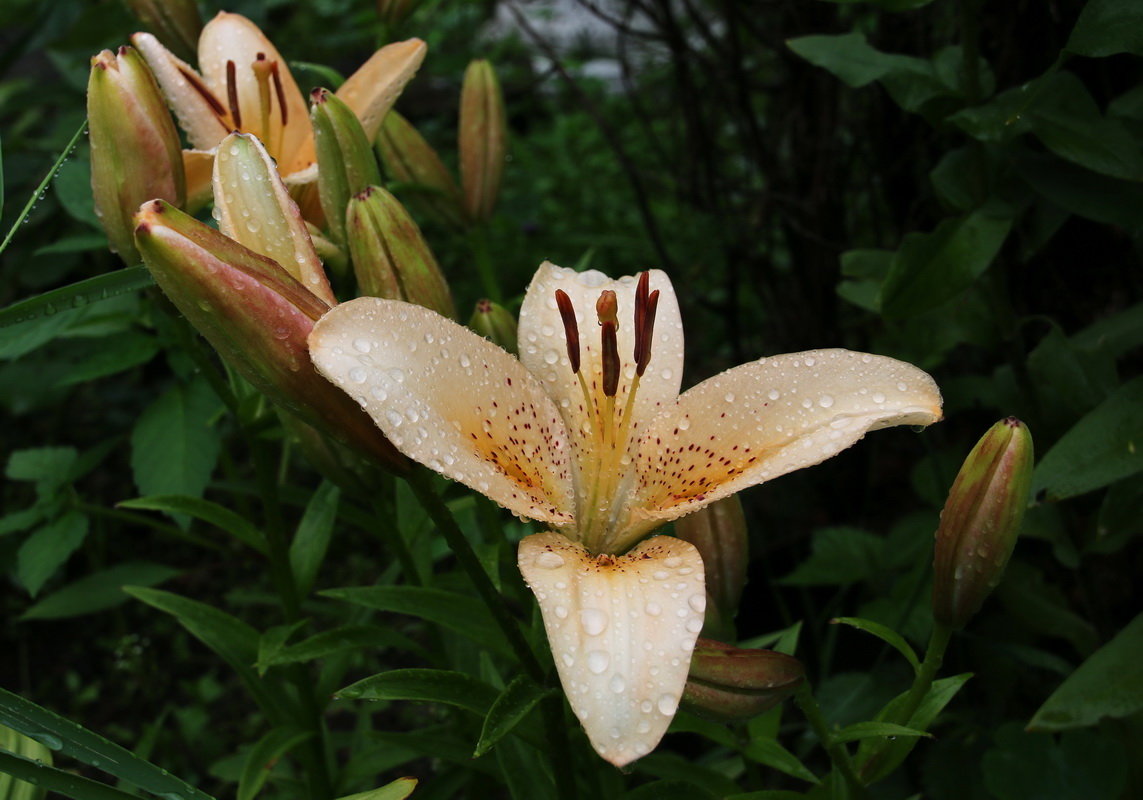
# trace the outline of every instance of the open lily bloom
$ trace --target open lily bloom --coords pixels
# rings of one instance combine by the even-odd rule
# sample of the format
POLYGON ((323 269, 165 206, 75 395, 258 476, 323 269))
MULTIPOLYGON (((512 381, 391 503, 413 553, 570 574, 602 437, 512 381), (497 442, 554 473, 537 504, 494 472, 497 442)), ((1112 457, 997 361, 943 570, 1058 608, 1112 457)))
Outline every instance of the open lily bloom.
POLYGON ((660 740, 679 704, 705 605, 703 565, 695 547, 675 537, 655 536, 629 549, 658 526, 747 487, 826 459, 874 429, 900 424, 927 425, 940 418, 940 393, 928 374, 895 359, 835 349, 769 357, 731 369, 679 395, 684 340, 677 301, 667 275, 658 270, 613 281, 597 271, 579 273, 544 263, 528 288, 519 319, 520 360, 457 324, 420 307, 367 297, 340 305, 323 316, 309 337, 312 358, 320 371, 359 401, 398 450, 552 530, 524 538, 518 552, 520 569, 539 602, 563 688, 597 752, 621 766, 649 752, 660 740))
MULTIPOLYGON (((136 33, 131 42, 143 53, 194 149, 183 152, 188 179, 188 197, 200 197, 210 189, 211 159, 219 142, 234 130, 256 135, 276 161, 283 178, 290 184, 307 184, 316 179, 314 136, 305 100, 281 55, 256 25, 241 15, 221 11, 203 30, 198 43, 198 57, 201 74, 171 53, 150 33, 136 33)), ((426 45, 416 38, 382 47, 335 93, 357 114, 369 139, 373 139, 385 115, 425 57, 426 45)))

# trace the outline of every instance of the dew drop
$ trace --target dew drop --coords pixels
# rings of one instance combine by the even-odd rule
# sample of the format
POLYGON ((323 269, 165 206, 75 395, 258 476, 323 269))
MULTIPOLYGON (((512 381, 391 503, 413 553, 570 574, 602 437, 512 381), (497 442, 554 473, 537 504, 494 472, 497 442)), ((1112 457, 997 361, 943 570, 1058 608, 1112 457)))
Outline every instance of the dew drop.
POLYGON ((562 654, 562 659, 565 665, 570 668, 575 664, 574 657, 567 653, 562 654))
POLYGON ((707 603, 707 599, 705 594, 696 594, 691 596, 688 600, 689 605, 695 612, 702 613, 705 611, 707 603))
POLYGON ((586 660, 588 668, 592 673, 597 675, 601 674, 608 668, 610 661, 610 656, 606 651, 600 650, 593 650, 587 654, 586 660))
POLYGON ((659 616, 663 610, 660 605, 654 602, 648 602, 645 607, 645 613, 650 616, 659 616))
POLYGON ((883 393, 878 392, 873 394, 871 399, 878 404, 884 403, 886 399, 883 393))
POLYGON ((404 420, 401 414, 394 410, 387 410, 386 415, 387 419, 394 427, 398 427, 403 424, 404 420))
POLYGON ((544 353, 544 360, 547 364, 552 365, 556 364, 559 360, 559 355, 556 350, 550 349, 544 353))
POLYGON ((598 635, 603 632, 607 626, 608 620, 607 615, 599 609, 590 608, 580 611, 580 622, 586 634, 593 636, 598 635))
MULTIPOLYGON (((685 626, 688 632, 698 634, 702 629, 704 624, 702 619, 695 617, 688 621, 685 626)), ((681 643, 682 649, 690 649, 686 647, 686 643, 681 643)))
POLYGON ((735 395, 733 392, 729 392, 723 397, 727 403, 733 403, 735 400, 735 395))
POLYGON ((898 382, 897 385, 897 389, 902 392, 907 391, 907 386, 908 385, 903 382, 898 382))
POLYGON ((367 379, 368 375, 367 370, 362 367, 355 367, 349 371, 348 376, 351 380, 357 383, 362 383, 367 379))
POLYGON ((471 366, 471 362, 470 357, 466 354, 462 353, 459 357, 459 362, 462 367, 467 368, 471 366))
POLYGON ((549 569, 556 569, 563 566, 565 562, 563 557, 557 553, 550 551, 544 551, 537 556, 535 562, 538 567, 549 569))
POLYGON ((622 693, 626 687, 625 681, 622 675, 615 673, 612 677, 609 683, 609 687, 612 692, 616 694, 622 693))
POLYGON ((781 396, 780 392, 775 389, 771 389, 768 393, 769 400, 778 400, 781 396))
POLYGON ((665 570, 658 570, 654 572, 652 577, 657 580, 665 580, 670 577, 670 573, 665 570))
POLYGON ((568 615, 568 609, 562 605, 558 605, 554 608, 554 612, 557 618, 561 619, 566 619, 568 615))
POLYGON ((678 701, 677 697, 668 693, 660 696, 658 700, 657 705, 659 712, 666 716, 673 716, 677 710, 678 706, 678 701))
POLYGON ((829 395, 822 395, 818 401, 819 406, 823 408, 830 408, 835 402, 833 397, 829 395))

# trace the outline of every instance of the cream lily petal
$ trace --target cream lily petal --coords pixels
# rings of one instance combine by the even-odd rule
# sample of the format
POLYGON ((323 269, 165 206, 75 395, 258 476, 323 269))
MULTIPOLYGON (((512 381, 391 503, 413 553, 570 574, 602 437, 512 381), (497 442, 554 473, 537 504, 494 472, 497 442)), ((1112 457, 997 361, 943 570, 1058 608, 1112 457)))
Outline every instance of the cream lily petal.
MULTIPOLYGON (((611 290, 617 295, 619 321, 618 350, 623 367, 614 408, 623 410, 635 371, 633 356, 634 338, 633 316, 637 281, 632 275, 614 281, 599 271, 576 272, 544 261, 529 285, 520 313, 518 336, 521 362, 540 380, 560 408, 575 445, 589 450, 593 445, 591 416, 603 413, 601 383, 601 343, 595 305, 602 291, 611 290), (554 298, 556 290, 564 291, 572 302, 578 322, 582 370, 597 410, 587 408, 579 381, 569 364, 564 326, 554 298)), ((649 368, 641 378, 631 415, 629 454, 633 455, 643 428, 655 414, 678 396, 684 360, 682 323, 677 300, 669 278, 660 270, 650 270, 650 291, 660 290, 649 368)))
POLYGON ((564 692, 598 754, 618 767, 649 753, 658 744, 675 713, 685 685, 695 641, 703 625, 706 597, 702 562, 695 546, 665 535, 648 539, 625 556, 591 556, 582 545, 552 532, 529 536, 521 542, 518 553, 519 568, 538 601, 564 692))
POLYGON ((630 541, 664 521, 671 520, 745 488, 826 459, 859 440, 868 431, 896 425, 927 425, 941 419, 941 396, 932 378, 916 367, 891 358, 829 348, 766 358, 724 372, 683 393, 675 407, 664 411, 650 424, 638 455, 638 481, 630 506, 633 510, 628 529, 617 534, 630 541))
POLYGON ((320 319, 309 339, 311 356, 319 371, 361 404, 393 444, 406 455, 482 493, 515 513, 559 527, 572 524, 571 477, 564 426, 553 403, 537 382, 512 355, 467 329, 421 306, 365 296, 338 306, 320 319))
POLYGON ((285 61, 271 42, 253 22, 238 14, 220 12, 203 28, 198 45, 198 58, 203 77, 218 99, 229 107, 227 63, 234 62, 234 86, 241 119, 232 121, 233 127, 257 135, 275 155, 283 155, 282 171, 288 173, 312 162, 312 131, 309 122, 307 105, 285 61), (266 89, 267 106, 263 107, 263 89, 253 67, 260 55, 266 63, 275 63, 285 105, 284 110, 271 80, 266 89), (308 147, 309 160, 299 165, 298 161, 306 158, 301 155, 308 147))
POLYGON ((153 73, 193 148, 200 150, 211 150, 229 132, 232 126, 223 105, 224 99, 217 98, 194 69, 171 53, 150 33, 136 33, 131 38, 132 44, 142 53, 153 73))
POLYGON ((375 137, 384 117, 421 64, 427 52, 427 46, 422 40, 414 38, 405 41, 392 43, 380 49, 337 89, 336 95, 352 109, 361 122, 367 138, 372 142, 375 137))
POLYGON ((247 134, 231 134, 220 143, 215 157, 214 174, 214 195, 220 231, 245 246, 274 260, 316 295, 332 305, 337 303, 312 243, 304 220, 278 173, 273 161, 257 138, 247 134))

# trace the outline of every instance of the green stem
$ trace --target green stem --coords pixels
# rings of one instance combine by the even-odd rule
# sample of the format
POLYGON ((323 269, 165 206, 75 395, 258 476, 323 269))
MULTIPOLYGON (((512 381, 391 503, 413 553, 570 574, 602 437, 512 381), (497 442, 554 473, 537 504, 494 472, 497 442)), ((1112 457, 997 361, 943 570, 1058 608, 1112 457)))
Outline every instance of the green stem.
POLYGON ((850 797, 856 800, 863 800, 868 797, 868 793, 857 777, 848 751, 843 744, 835 741, 814 697, 810 684, 806 680, 795 694, 795 700, 829 756, 834 768, 843 778, 850 791, 850 797))
MULTIPOLYGON (((402 532, 395 525, 388 531, 388 535, 380 535, 383 544, 393 552, 399 563, 406 581, 412 586, 424 586, 426 582, 425 577, 421 575, 409 545, 402 532)), ((378 519, 391 519, 394 515, 387 514, 381 502, 374 500, 372 504, 374 512, 378 519)))
POLYGON ((492 263, 487 241, 487 228, 485 223, 475 223, 470 230, 468 238, 472 256, 476 264, 482 283, 483 289, 488 298, 495 302, 501 302, 502 297, 495 269, 492 263))
POLYGON ((907 725, 928 693, 941 665, 953 631, 939 622, 935 622, 925 656, 908 695, 895 720, 898 724, 907 725))

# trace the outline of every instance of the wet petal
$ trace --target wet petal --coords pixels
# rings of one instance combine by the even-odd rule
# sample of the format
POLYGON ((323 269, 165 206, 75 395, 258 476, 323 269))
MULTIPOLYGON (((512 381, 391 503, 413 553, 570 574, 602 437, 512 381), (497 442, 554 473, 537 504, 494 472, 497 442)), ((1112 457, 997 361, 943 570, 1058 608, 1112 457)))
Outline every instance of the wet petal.
POLYGON ((212 199, 213 189, 212 185, 214 157, 214 151, 188 150, 183 150, 182 154, 184 169, 186 177, 186 209, 193 212, 205 206, 212 199))
POLYGON ((833 348, 765 358, 722 373, 682 394, 676 407, 662 412, 649 427, 638 455, 638 485, 634 492, 633 517, 626 529, 616 535, 629 541, 663 521, 673 519, 742 489, 823 460, 858 441, 868 431, 896 425, 927 425, 941 418, 941 394, 930 376, 913 366, 894 359, 833 348))
POLYGON ((702 562, 697 550, 683 540, 662 536, 649 539, 624 556, 591 556, 582 546, 555 532, 529 536, 520 543, 518 558, 520 570, 538 600, 557 669, 567 698, 598 754, 618 767, 649 753, 658 744, 675 713, 685 685, 695 642, 703 623, 706 598, 702 562))
MULTIPOLYGON (((576 447, 591 448, 590 417, 578 379, 569 364, 564 326, 554 298, 556 289, 564 290, 572 301, 578 321, 582 371, 597 403, 602 403, 599 327, 595 307, 601 292, 609 289, 617 294, 619 322, 618 339, 619 354, 623 364, 615 406, 622 410, 635 372, 633 319, 636 279, 630 275, 614 281, 596 270, 578 273, 544 261, 531 282, 521 309, 518 336, 521 361, 541 382, 560 408, 576 447)), ((669 279, 662 271, 651 270, 650 289, 660 291, 649 366, 640 381, 632 416, 631 443, 628 452, 634 455, 639 437, 651 418, 678 396, 684 357, 682 325, 677 300, 669 279)))
POLYGON ((216 152, 214 174, 214 195, 220 230, 249 248, 274 260, 316 295, 332 305, 337 303, 315 250, 304 221, 276 169, 273 161, 257 138, 244 134, 233 134, 224 139, 216 152))
POLYGON ((173 55, 150 33, 136 33, 131 38, 133 44, 143 55, 146 60, 177 118, 180 126, 186 133, 193 148, 201 150, 211 150, 230 131, 231 125, 225 110, 225 97, 217 98, 199 74, 185 62, 173 55))
POLYGON ((357 115, 369 141, 373 141, 386 113, 391 108, 404 87, 417 71, 427 53, 427 46, 422 40, 414 38, 406 41, 393 43, 380 49, 352 75, 343 84, 336 93, 357 115))
POLYGON ((274 155, 282 160, 281 168, 286 174, 299 168, 298 160, 307 158, 299 154, 308 153, 308 163, 313 162, 312 131, 309 122, 307 105, 285 61, 271 42, 253 22, 238 14, 221 12, 203 28, 199 41, 198 59, 204 79, 219 100, 229 108, 227 85, 227 61, 234 62, 234 82, 241 119, 234 127, 257 135, 274 155), (260 53, 268 63, 277 62, 278 76, 284 100, 286 125, 282 125, 283 111, 277 92, 271 86, 267 113, 263 114, 262 92, 253 66, 260 53))
POLYGON ((561 527, 572 524, 571 480, 563 422, 540 386, 515 358, 472 332, 420 306, 375 298, 360 298, 341 305, 321 318, 309 340, 312 358, 320 371, 362 405, 394 445, 409 457, 484 494, 518 514, 561 527))

